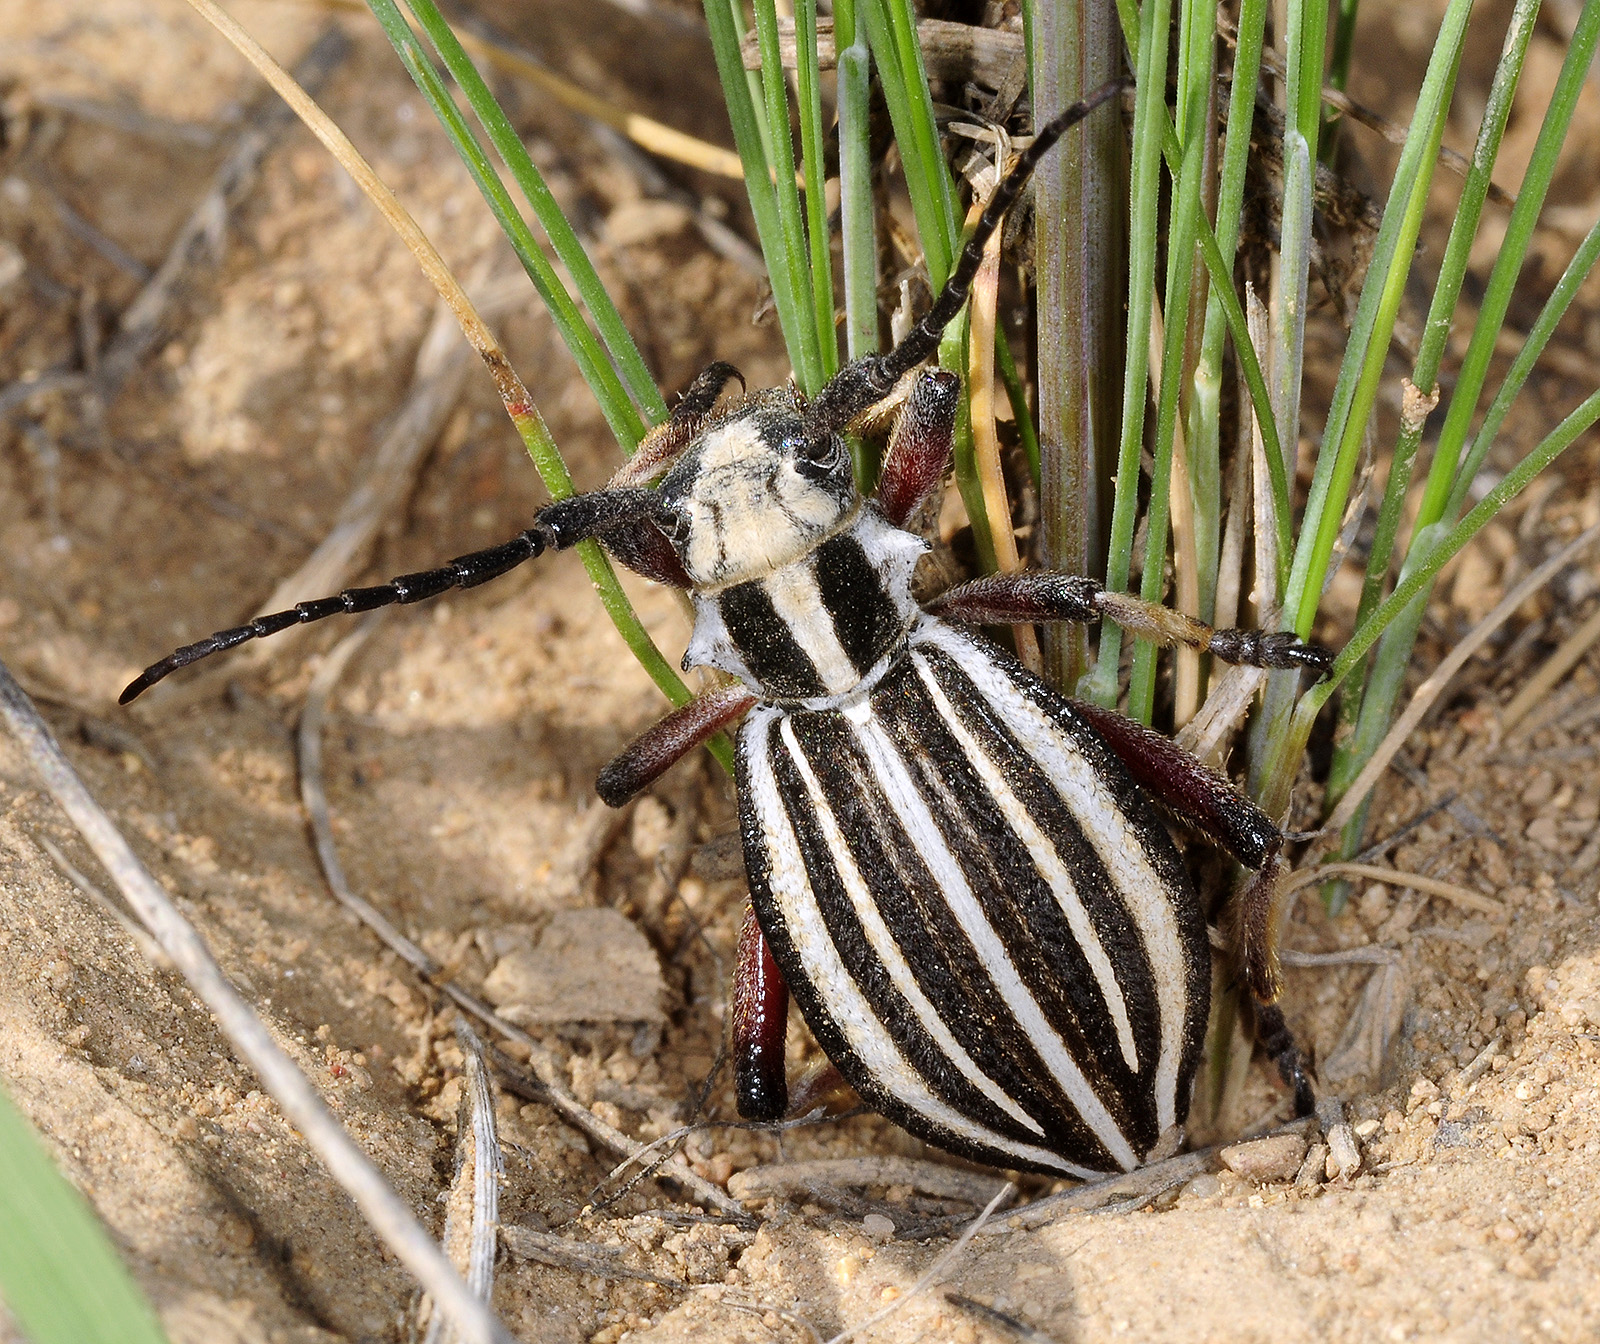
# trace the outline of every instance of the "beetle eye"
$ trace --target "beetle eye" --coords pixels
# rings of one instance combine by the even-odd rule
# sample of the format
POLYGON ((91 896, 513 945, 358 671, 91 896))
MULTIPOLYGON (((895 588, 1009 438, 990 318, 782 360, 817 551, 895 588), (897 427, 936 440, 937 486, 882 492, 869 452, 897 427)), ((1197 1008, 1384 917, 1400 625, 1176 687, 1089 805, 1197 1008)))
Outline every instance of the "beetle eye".
POLYGON ((842 455, 842 443, 836 436, 829 435, 818 439, 797 437, 788 441, 794 455, 795 471, 810 480, 822 480, 838 468, 842 455))
POLYGON ((668 510, 657 522, 658 527, 672 542, 680 544, 687 540, 690 530, 690 522, 686 513, 678 510, 668 510))

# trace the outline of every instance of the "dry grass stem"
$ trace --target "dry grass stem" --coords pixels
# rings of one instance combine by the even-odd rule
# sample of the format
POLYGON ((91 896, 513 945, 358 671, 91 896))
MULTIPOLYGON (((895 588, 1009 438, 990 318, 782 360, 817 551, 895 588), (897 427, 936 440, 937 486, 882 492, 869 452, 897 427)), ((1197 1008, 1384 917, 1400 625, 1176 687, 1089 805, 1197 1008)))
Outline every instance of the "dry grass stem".
MULTIPOLYGON (((542 1043, 498 1014, 489 1004, 448 980, 444 967, 398 930, 378 909, 351 890, 337 854, 323 780, 321 737, 328 699, 349 661, 370 632, 376 620, 372 617, 331 651, 311 681, 297 734, 302 796, 318 856, 332 895, 434 988, 462 1010, 528 1051, 528 1062, 545 1094, 542 1099, 588 1137, 626 1160, 636 1160, 650 1151, 593 1113, 566 1090, 558 1062, 542 1043)), ((679 1185, 693 1198, 737 1219, 745 1218, 741 1205, 724 1191, 693 1171, 679 1154, 654 1173, 679 1185)))
POLYGON ((1507 908, 1502 902, 1454 883, 1374 865, 1350 862, 1336 862, 1320 865, 1295 874, 1284 884, 1283 895, 1337 876, 1363 878, 1388 885, 1399 886, 1444 899, 1464 908, 1470 909, 1502 921, 1508 918, 1507 908))
POLYGON ((977 1206, 987 1202, 1009 1184, 1004 1179, 933 1162, 902 1157, 886 1156, 783 1162, 748 1168, 730 1178, 728 1190, 742 1200, 811 1196, 821 1187, 905 1186, 917 1192, 937 1198, 961 1200, 977 1206))
MULTIPOLYGON (((1021 568, 1001 463, 995 415, 995 335, 1001 235, 997 230, 985 248, 983 261, 973 285, 970 299, 969 380, 974 457, 999 571, 1009 573, 1021 568)), ((1018 657, 1033 673, 1042 675, 1043 663, 1035 626, 1025 623, 1012 626, 1018 657)), ((982 211, 976 201, 968 225, 982 211)), ((997 146, 997 160, 1004 158, 1003 147, 997 146)))
MULTIPOLYGON (((1197 619, 1201 609, 1193 506, 1182 417, 1174 420, 1174 434, 1169 476, 1169 524, 1172 538, 1176 609, 1197 619)), ((1181 729, 1198 712, 1200 685, 1200 651, 1180 644, 1175 651, 1174 724, 1181 729)), ((1159 405, 1163 366, 1165 327, 1159 299, 1153 293, 1148 369, 1152 400, 1159 405)))
POLYGON ((1323 827, 1328 832, 1341 830, 1352 818, 1385 769, 1462 666, 1523 603, 1600 537, 1600 524, 1594 524, 1523 579, 1469 632, 1421 685, 1323 827))
MULTIPOLYGON (((463 1086, 458 1116, 457 1165, 442 1244, 464 1268, 468 1288, 486 1305, 492 1301, 498 1227, 498 1200, 504 1165, 498 1138, 484 1045, 463 1016, 456 1017, 455 1033, 463 1054, 463 1086), (453 1255, 462 1233, 457 1195, 463 1193, 469 1197, 464 1257, 453 1255)), ((455 1336, 443 1317, 435 1313, 430 1320, 424 1344, 453 1344, 455 1336)))
POLYGON ((212 0, 188 0, 192 7, 217 29, 266 80, 349 174, 410 250, 429 281, 451 309, 468 340, 486 364, 511 418, 520 421, 533 412, 533 402, 497 341, 435 247, 354 145, 313 99, 243 27, 212 0))
POLYGON ((717 176, 743 181, 744 171, 739 154, 687 134, 655 120, 626 111, 564 79, 524 53, 457 26, 456 34, 463 47, 493 66, 535 85, 563 106, 616 131, 650 153, 717 176))
POLYGON ((633 1268, 625 1263, 621 1249, 567 1239, 558 1235, 515 1224, 507 1224, 500 1229, 502 1241, 509 1252, 519 1258, 599 1278, 630 1280, 652 1283, 673 1291, 686 1291, 690 1286, 681 1280, 633 1268))
POLYGON ((982 1321, 1029 1344, 1057 1344, 1053 1337, 991 1306, 954 1292, 947 1292, 944 1296, 947 1302, 978 1317, 982 1321))
POLYGON ((4 666, 0 664, 0 714, 40 781, 74 824, 122 894, 196 994, 212 1012, 225 1035, 342 1188, 350 1194, 374 1230, 455 1323, 465 1340, 510 1343, 510 1335, 471 1292, 407 1205, 341 1125, 308 1080, 229 981, 199 935, 147 869, 75 772, 40 715, 4 666))
POLYGON ((1521 688, 1500 716, 1502 734, 1509 735, 1534 707, 1542 702, 1549 693, 1600 639, 1600 610, 1596 610, 1571 636, 1569 636, 1521 688))
POLYGON ((877 1325, 900 1310, 924 1292, 941 1277, 972 1241, 1002 1202, 1015 1194, 1015 1186, 1008 1181, 950 1247, 943 1251, 911 1289, 865 1320, 840 1332, 828 1340, 826 1344, 840 1344, 877 1325))

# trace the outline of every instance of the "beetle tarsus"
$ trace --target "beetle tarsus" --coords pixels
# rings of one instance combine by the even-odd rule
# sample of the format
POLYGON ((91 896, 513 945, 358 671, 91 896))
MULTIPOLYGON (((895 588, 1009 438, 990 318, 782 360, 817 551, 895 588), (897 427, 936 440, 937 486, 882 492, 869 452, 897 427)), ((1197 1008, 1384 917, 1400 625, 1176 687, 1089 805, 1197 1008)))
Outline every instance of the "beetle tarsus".
POLYGON ((1303 1117, 1312 1113, 1315 1107, 1315 1094, 1304 1057, 1278 1006, 1257 1001, 1254 1005, 1258 1041, 1266 1054, 1274 1061, 1281 1079, 1293 1094, 1296 1117, 1303 1117))

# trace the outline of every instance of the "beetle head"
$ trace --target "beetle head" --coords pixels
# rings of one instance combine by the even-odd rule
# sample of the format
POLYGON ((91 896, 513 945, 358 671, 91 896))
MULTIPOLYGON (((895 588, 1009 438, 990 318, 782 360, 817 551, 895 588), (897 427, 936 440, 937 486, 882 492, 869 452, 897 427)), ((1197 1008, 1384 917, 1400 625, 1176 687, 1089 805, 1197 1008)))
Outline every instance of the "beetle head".
POLYGON ((660 489, 662 503, 677 524, 667 529, 689 577, 697 587, 726 585, 761 577, 807 554, 852 515, 859 504, 849 452, 839 434, 810 432, 793 393, 784 388, 748 396, 708 423, 663 479, 660 489))

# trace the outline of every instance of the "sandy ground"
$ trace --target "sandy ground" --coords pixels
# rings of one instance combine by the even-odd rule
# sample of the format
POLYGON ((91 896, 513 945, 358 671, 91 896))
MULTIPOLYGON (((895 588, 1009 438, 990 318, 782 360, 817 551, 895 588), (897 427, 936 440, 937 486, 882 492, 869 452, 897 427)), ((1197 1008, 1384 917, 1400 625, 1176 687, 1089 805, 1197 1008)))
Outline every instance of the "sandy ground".
MULTIPOLYGON (((1477 892, 1473 907, 1388 884, 1362 883, 1341 919, 1299 900, 1285 942, 1298 951, 1364 950, 1365 961, 1290 968, 1287 1013, 1349 1109, 1362 1167, 1335 1178, 1320 1151, 1277 1153, 1274 1180, 1214 1169, 1135 1207, 1064 1214, 1041 1228, 994 1222, 928 1291, 860 1338, 995 1341, 1019 1336, 948 1292, 1006 1312, 1056 1340, 1587 1339, 1600 1327, 1600 931, 1596 922, 1600 663, 1591 654, 1509 735, 1497 710, 1595 606, 1594 558, 1558 577, 1470 666, 1380 792, 1372 833, 1382 838, 1449 798, 1380 861, 1477 892)), ((130 713, 114 708, 117 689, 152 656, 248 615, 323 537, 403 396, 434 304, 409 257, 308 136, 283 134, 180 291, 159 343, 100 410, 71 389, 17 400, 0 430, 0 654, 37 696, 82 773, 326 1097, 422 1216, 442 1229, 453 1172, 461 1058, 450 1012, 328 898, 300 810, 292 732, 311 673, 337 637, 326 630, 130 713)), ((730 791, 709 761, 687 764, 620 818, 601 810, 590 788, 598 767, 663 707, 598 610, 576 561, 566 555, 382 623, 335 690, 324 742, 335 834, 353 885, 472 989, 490 981, 600 1117, 647 1141, 687 1119, 717 1051, 742 887, 682 875, 689 848, 730 829, 730 791)), ((175 976, 147 966, 115 917, 63 875, 47 841, 98 881, 98 870, 7 743, 0 749, 0 1075, 101 1215, 177 1341, 404 1340, 416 1324, 415 1292, 175 976)), ((0 385, 92 364, 206 187, 260 95, 238 60, 173 0, 0 6, 0 385)), ((842 1209, 814 1200, 752 1202, 754 1229, 719 1223, 651 1182, 579 1217, 613 1163, 545 1107, 504 1093, 497 1104, 507 1163, 502 1218, 615 1249, 615 1262, 687 1290, 502 1258, 496 1304, 520 1338, 557 1341, 804 1340, 856 1324, 905 1294, 948 1242, 895 1235, 972 1207, 878 1185, 842 1209)), ((535 156, 576 220, 663 386, 678 387, 715 356, 766 386, 786 375, 774 324, 751 325, 761 292, 576 122, 522 98, 535 156)), ((474 370, 407 507, 389 522, 364 576, 411 570, 512 535, 544 498, 486 380, 474 370)), ((383 42, 360 18, 323 99, 463 274, 496 253, 493 226, 383 42)), ((1582 444, 1447 576, 1418 651, 1426 669, 1531 566, 1600 515, 1596 449, 1582 444)), ((609 475, 616 450, 532 296, 498 324, 582 486, 609 475)), ((781 1157, 936 1156, 881 1120, 861 1117, 775 1136, 712 1128, 688 1141, 691 1163, 712 1181, 781 1157)), ((605 48, 546 51, 676 124, 706 131, 710 68, 649 66, 651 45, 618 28, 605 48)), ((1600 292, 1591 287, 1507 435, 1524 448, 1592 387, 1600 367, 1600 292)), ((1544 231, 1535 249, 1541 295, 1593 218, 1600 101, 1584 101, 1556 196, 1579 232, 1544 231)), ((1284 1115, 1282 1094, 1254 1068, 1221 1116, 1195 1115, 1196 1140, 1228 1138, 1284 1115)), ((328 22, 312 7, 254 3, 236 12, 289 60, 328 22)), ((670 595, 630 581, 639 610, 674 657, 687 628, 670 595)), ((1464 66, 1465 105, 1481 98, 1504 18, 1490 5, 1464 66)), ((1420 67, 1432 26, 1409 14, 1371 35, 1420 67)), ((1530 83, 1547 88, 1562 44, 1542 30, 1530 58, 1530 83)), ((1407 100, 1358 78, 1356 91, 1403 120, 1407 100)), ((1354 607, 1355 581, 1330 593, 1330 634, 1354 607)), ((1338 336, 1324 331, 1309 356, 1330 380, 1338 336)), ((1536 123, 1514 121, 1508 155, 1525 157, 1536 123)), ((1448 138, 1469 147, 1476 112, 1468 108, 1448 138)), ((816 1054, 795 1029, 793 1067, 816 1054)), ((733 1114, 725 1084, 707 1109, 733 1114)), ((1538 295, 1512 310, 1525 330, 1538 295)))

